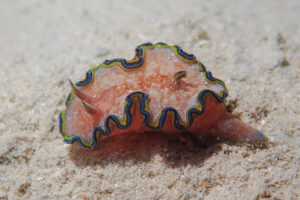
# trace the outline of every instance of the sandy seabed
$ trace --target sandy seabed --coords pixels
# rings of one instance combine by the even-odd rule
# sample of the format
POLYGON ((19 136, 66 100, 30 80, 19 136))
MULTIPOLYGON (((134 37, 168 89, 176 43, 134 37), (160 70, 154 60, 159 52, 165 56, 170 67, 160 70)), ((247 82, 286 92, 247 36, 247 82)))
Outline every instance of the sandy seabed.
POLYGON ((215 199, 300 199, 300 193, 300 44, 300 2, 291 0, 261 1, 137 1, 57 1, 53 0, 41 1, 10 1, 0 0, 0 184, 0 199, 215 199), (103 140, 101 146, 94 150, 84 150, 76 144, 72 145, 64 144, 58 129, 58 112, 64 109, 64 101, 70 89, 67 78, 77 81, 85 77, 85 71, 108 59, 117 57, 132 58, 136 46, 147 41, 181 45, 184 50, 195 55, 218 78, 224 80, 230 92, 226 102, 236 108, 232 111, 246 122, 263 131, 271 139, 267 145, 241 145, 224 142, 190 148, 180 140, 167 138, 160 134, 126 134, 121 137, 108 137, 103 140))

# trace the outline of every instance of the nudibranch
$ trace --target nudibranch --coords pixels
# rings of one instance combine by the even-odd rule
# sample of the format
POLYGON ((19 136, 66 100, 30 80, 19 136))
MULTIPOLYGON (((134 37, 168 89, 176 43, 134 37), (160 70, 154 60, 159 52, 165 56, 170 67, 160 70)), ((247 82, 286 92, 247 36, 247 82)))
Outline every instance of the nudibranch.
POLYGON ((194 55, 186 53, 178 45, 172 46, 162 43, 146 43, 136 47, 135 56, 132 60, 118 59, 106 60, 101 64, 87 71, 85 79, 74 84, 70 81, 72 89, 66 100, 66 109, 59 114, 59 127, 66 143, 72 143, 76 141, 83 147, 92 148, 96 146, 102 136, 106 136, 114 134, 121 134, 125 132, 140 132, 159 131, 170 134, 189 132, 201 137, 212 136, 241 142, 252 141, 266 141, 267 137, 256 129, 238 119, 227 111, 224 102, 228 92, 224 83, 220 80, 213 77, 203 64, 196 60, 194 55))

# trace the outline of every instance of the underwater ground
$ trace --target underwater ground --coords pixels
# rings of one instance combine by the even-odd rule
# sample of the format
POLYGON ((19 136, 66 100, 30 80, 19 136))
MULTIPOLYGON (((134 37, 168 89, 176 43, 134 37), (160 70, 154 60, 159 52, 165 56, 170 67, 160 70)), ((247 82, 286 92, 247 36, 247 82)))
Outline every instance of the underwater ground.
POLYGON ((110 1, 58 1, 52 0, 10 1, 0 0, 0 7, 0 199, 254 199, 300 199, 300 193, 300 57, 300 2, 291 0, 261 1, 169 1, 165 0, 149 1, 128 0, 110 1), (64 101, 71 89, 67 79, 78 81, 84 78, 86 71, 107 59, 122 57, 129 59, 133 58, 135 46, 149 41, 180 45, 187 53, 192 53, 218 78, 224 81, 230 93, 226 103, 235 115, 260 130, 269 137, 269 143, 263 145, 235 144, 227 141, 196 145, 192 148, 183 139, 171 138, 159 133, 135 134, 125 134, 121 137, 108 137, 103 140, 100 147, 94 150, 85 150, 76 145, 64 144, 58 128, 58 113, 65 108, 64 101))

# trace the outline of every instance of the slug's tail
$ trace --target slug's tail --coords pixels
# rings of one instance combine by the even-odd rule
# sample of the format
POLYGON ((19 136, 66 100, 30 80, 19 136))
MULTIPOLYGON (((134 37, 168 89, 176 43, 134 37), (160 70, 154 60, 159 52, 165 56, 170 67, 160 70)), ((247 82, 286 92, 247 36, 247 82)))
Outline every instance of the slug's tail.
POLYGON ((268 139, 263 133, 249 125, 243 122, 229 113, 226 113, 223 118, 218 121, 216 125, 216 129, 215 134, 217 137, 226 138, 234 141, 243 142, 266 142, 269 140, 268 139))

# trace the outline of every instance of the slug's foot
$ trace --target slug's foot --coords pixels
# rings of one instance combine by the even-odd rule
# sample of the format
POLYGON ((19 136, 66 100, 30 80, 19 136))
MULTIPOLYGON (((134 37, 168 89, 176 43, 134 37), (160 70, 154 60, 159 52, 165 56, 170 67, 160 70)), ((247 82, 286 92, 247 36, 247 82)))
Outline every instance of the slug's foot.
POLYGON ((268 139, 263 133, 249 125, 243 122, 229 113, 226 113, 224 117, 220 120, 217 122, 215 131, 213 134, 217 137, 225 138, 228 139, 239 142, 264 142, 268 141, 268 139))

